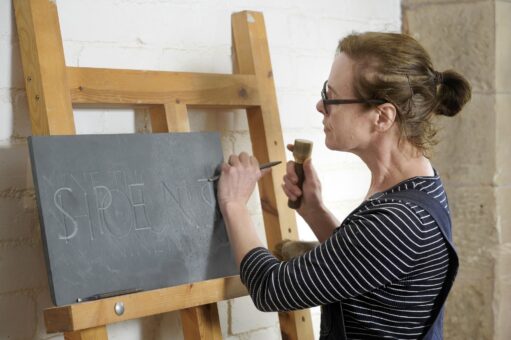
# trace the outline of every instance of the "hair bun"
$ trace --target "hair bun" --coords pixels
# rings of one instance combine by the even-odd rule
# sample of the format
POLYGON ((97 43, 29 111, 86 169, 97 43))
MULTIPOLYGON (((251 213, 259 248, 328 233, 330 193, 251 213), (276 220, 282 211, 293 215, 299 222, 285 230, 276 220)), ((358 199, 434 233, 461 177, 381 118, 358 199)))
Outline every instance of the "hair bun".
POLYGON ((471 98, 471 87, 468 81, 460 74, 452 70, 448 70, 443 72, 439 72, 435 71, 435 82, 440 85, 437 94, 437 104, 436 113, 440 115, 450 116, 455 116, 471 98))
POLYGON ((443 74, 442 72, 434 71, 435 80, 435 84, 438 85, 444 84, 443 83, 443 74))

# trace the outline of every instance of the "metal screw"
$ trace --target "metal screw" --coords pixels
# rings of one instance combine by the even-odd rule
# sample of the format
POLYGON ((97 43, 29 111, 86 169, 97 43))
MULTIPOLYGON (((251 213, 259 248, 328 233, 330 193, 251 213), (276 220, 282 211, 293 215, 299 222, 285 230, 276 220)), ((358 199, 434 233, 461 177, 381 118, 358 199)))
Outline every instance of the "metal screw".
POLYGON ((119 316, 121 316, 124 312, 124 306, 123 302, 117 302, 115 305, 114 309, 116 314, 119 316))

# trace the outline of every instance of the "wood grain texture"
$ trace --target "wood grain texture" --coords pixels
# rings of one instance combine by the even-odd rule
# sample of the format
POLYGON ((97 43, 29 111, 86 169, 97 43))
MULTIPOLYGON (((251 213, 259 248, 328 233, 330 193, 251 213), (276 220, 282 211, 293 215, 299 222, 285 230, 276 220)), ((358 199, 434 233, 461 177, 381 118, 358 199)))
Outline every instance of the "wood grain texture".
POLYGON ((121 296, 51 308, 45 310, 44 315, 47 332, 51 333, 56 332, 82 330, 121 321, 139 318, 203 305, 247 295, 246 287, 241 283, 239 276, 222 278, 178 286, 142 292, 121 296), (115 302, 124 302, 125 311, 123 315, 117 316, 114 311, 115 302))
POLYGON ((181 319, 183 328, 184 338, 188 340, 200 339, 203 340, 222 340, 217 304, 215 303, 197 307, 181 310, 181 319))
POLYGON ((169 132, 169 130, 164 105, 152 105, 149 107, 149 111, 151 123, 151 129, 153 133, 162 133, 169 132))
POLYGON ((14 6, 23 67, 33 135, 62 135, 75 133, 74 122, 70 93, 68 89, 64 56, 60 29, 55 1, 45 0, 13 0, 14 6))
POLYGON ((180 72, 149 71, 67 67, 67 80, 73 103, 80 104, 90 104, 94 103, 131 105, 150 104, 185 104, 196 107, 211 107, 244 108, 259 105, 260 103, 255 76, 245 75, 236 75, 180 72))
POLYGON ((190 131, 190 127, 187 108, 186 104, 164 104, 165 113, 168 126, 170 132, 186 132, 190 131))
POLYGON ((185 104, 171 104, 155 105, 150 106, 149 110, 151 121, 152 131, 153 133, 176 132, 186 132, 190 131, 189 121, 187 107, 185 104))
POLYGON ((68 332, 64 332, 64 339, 67 340, 108 340, 107 330, 106 326, 101 326, 99 327, 93 328, 80 331, 68 332))
MULTIPOLYGON (((257 85, 260 90, 261 106, 247 109, 247 115, 254 154, 261 163, 270 161, 279 160, 285 161, 286 158, 274 83, 263 17, 261 13, 245 11, 232 15, 233 34, 235 53, 235 72, 241 74, 254 73, 257 80, 257 85)), ((259 184, 260 194, 263 206, 263 214, 268 242, 270 250, 283 239, 298 239, 294 212, 287 208, 287 200, 280 187, 281 181, 285 171, 285 167, 275 167, 269 176, 265 176, 259 184)))
MULTIPOLYGON (((262 162, 280 160, 285 161, 285 151, 281 128, 275 88, 263 15, 258 12, 246 11, 232 14, 232 30, 235 53, 235 74, 255 74, 261 102, 260 106, 247 109, 247 116, 254 155, 262 162)), ((287 207, 287 199, 281 189, 280 186, 286 167, 275 167, 270 174, 264 177, 259 183, 259 190, 263 211, 263 216, 269 249, 273 249, 282 239, 298 239, 297 227, 294 212, 287 207)), ((309 310, 290 312, 291 313, 279 313, 281 332, 283 339, 313 339, 312 325, 309 310)))

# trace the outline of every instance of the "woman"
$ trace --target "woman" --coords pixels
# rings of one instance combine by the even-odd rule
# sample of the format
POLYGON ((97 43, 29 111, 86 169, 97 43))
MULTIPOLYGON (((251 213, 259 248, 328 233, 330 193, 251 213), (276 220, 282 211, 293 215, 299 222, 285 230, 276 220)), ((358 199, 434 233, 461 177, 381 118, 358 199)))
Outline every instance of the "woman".
POLYGON ((443 313, 442 306, 457 269, 457 257, 450 243, 450 223, 448 202, 441 180, 428 159, 429 151, 434 142, 435 131, 432 121, 434 115, 455 116, 470 98, 472 89, 464 77, 453 71, 436 72, 427 53, 411 36, 390 33, 365 33, 351 35, 340 41, 328 80, 323 87, 317 109, 323 116, 326 147, 332 150, 350 152, 360 157, 371 171, 371 183, 364 201, 341 224, 322 203, 320 182, 310 161, 304 162, 305 180, 302 190, 296 185, 297 179, 292 161, 288 163, 283 189, 291 201, 301 196, 301 206, 297 211, 311 227, 321 244, 310 251, 289 261, 278 261, 258 240, 245 205, 258 180, 263 174, 258 168, 257 160, 244 153, 229 158, 229 164, 223 165, 218 191, 218 200, 228 231, 243 283, 247 286, 257 308, 263 311, 295 310, 322 305, 321 337, 325 339, 441 338, 443 313))

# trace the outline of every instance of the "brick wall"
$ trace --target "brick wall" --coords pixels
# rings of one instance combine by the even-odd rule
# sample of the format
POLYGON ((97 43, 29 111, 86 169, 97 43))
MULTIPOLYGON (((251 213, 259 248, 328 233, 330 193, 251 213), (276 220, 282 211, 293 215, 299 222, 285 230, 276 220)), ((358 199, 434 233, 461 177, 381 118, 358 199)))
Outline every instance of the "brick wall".
MULTIPOLYGON (((230 14, 246 9, 264 12, 285 142, 291 143, 295 138, 308 138, 315 142, 313 158, 324 183, 324 196, 330 207, 341 218, 357 205, 367 189, 370 174, 359 160, 349 155, 332 154, 324 148, 321 117, 314 109, 321 87, 328 74, 338 39, 352 31, 380 30, 399 31, 401 26, 399 0, 326 1, 290 0, 277 1, 137 0, 59 0, 58 5, 67 66, 76 66, 228 73, 232 73, 230 14)), ((10 0, 1 0, 0 6, 0 339, 63 339, 61 334, 46 334, 41 311, 51 305, 43 257, 25 138, 30 134, 30 125, 12 6, 10 0)), ((248 298, 219 303, 222 332, 225 339, 279 339, 277 315, 259 313, 248 298)), ((125 133, 150 131, 150 124, 146 110, 75 108, 76 133, 125 133)), ((231 112, 218 110, 213 113, 194 111, 190 115, 191 130, 220 130, 225 154, 251 149, 246 118, 241 111, 231 112)), ((182 339, 179 312, 120 323, 108 327, 110 339, 182 339)), ((260 234, 264 238, 260 208, 256 194, 250 201, 250 208, 260 234)), ((314 238, 300 219, 300 234, 303 239, 314 238)), ((315 334, 317 334, 318 310, 313 310, 315 334)))

